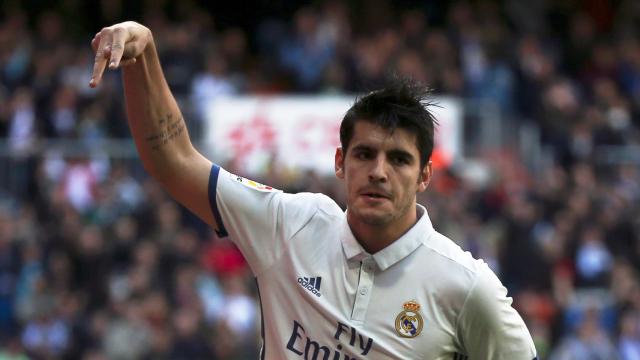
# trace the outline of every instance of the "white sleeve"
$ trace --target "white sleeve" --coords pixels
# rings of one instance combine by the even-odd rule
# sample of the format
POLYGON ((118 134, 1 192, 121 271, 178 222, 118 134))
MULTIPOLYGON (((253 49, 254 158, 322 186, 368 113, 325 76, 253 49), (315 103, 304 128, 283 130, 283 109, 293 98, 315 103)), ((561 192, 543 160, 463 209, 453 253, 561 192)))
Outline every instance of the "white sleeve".
POLYGON ((289 239, 309 221, 318 209, 317 200, 319 195, 306 193, 300 194, 289 194, 238 176, 230 173, 216 165, 212 165, 209 181, 209 202, 218 227, 217 231, 218 235, 223 237, 229 235, 232 240, 240 249, 256 276, 274 263, 285 249, 289 239))
POLYGON ((536 359, 536 351, 530 334, 524 322, 515 309, 511 306, 512 300, 507 294, 507 290, 487 265, 483 263, 483 268, 478 275, 475 283, 469 293, 458 319, 457 331, 461 342, 469 359, 516 360, 529 360, 536 359))

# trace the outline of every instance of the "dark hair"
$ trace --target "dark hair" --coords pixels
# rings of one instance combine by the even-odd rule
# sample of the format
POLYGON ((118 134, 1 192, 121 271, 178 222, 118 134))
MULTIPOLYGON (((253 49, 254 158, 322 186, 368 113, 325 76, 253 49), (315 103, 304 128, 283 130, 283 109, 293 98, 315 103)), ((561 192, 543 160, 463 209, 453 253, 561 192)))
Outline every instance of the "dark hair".
POLYGON ((422 169, 430 159, 434 145, 434 128, 437 122, 429 108, 436 105, 429 100, 429 89, 419 84, 406 79, 394 80, 388 87, 374 91, 365 96, 357 98, 355 102, 345 115, 340 126, 340 140, 343 151, 346 154, 350 142, 353 136, 353 130, 357 121, 365 121, 393 131, 397 128, 404 129, 416 134, 417 147, 420 154, 420 165, 422 169))

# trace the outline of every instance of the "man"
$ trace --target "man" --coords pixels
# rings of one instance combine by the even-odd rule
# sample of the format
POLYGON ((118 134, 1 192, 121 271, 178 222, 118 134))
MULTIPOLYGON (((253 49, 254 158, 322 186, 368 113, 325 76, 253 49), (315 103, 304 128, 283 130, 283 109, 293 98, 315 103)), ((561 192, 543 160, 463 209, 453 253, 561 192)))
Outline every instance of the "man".
POLYGON ((416 203, 416 193, 426 190, 432 175, 430 157, 433 146, 434 119, 423 103, 424 93, 417 87, 402 83, 370 94, 358 100, 345 116, 340 130, 341 146, 335 153, 335 174, 345 182, 348 208, 346 214, 329 198, 320 194, 286 194, 229 173, 207 160, 193 148, 179 110, 163 76, 150 29, 133 22, 126 22, 101 30, 91 42, 97 56, 90 86, 99 85, 105 67, 123 67, 125 97, 130 127, 144 166, 173 197, 214 227, 221 236, 230 235, 246 257, 257 279, 263 312, 263 359, 533 359, 537 355, 528 330, 506 296, 506 290, 484 262, 476 260, 433 229, 425 208, 416 203))

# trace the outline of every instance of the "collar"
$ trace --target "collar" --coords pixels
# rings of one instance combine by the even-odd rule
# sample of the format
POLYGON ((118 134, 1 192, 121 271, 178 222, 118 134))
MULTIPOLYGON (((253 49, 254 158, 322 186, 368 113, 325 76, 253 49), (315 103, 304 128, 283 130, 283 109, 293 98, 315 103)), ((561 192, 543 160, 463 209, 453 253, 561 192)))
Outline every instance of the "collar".
POLYGON ((372 255, 366 252, 360 244, 355 238, 349 226, 345 216, 343 224, 343 229, 341 239, 343 250, 346 257, 349 261, 361 261, 367 258, 372 257, 380 270, 384 271, 388 268, 406 257, 418 248, 425 240, 429 238, 434 230, 425 207, 417 203, 418 220, 406 233, 386 247, 372 255))

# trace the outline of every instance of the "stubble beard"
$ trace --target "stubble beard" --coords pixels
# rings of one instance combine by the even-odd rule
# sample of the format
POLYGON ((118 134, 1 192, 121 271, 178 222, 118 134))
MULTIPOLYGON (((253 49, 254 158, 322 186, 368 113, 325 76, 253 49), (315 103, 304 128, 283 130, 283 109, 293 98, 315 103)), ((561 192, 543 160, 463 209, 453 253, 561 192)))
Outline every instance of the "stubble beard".
POLYGON ((359 217, 362 223, 368 225, 377 227, 381 227, 393 222, 394 218, 393 214, 385 213, 382 214, 359 214, 358 218, 359 217))
POLYGON ((403 203, 401 208, 400 208, 395 211, 395 207, 390 211, 379 211, 368 209, 363 210, 365 211, 359 211, 355 209, 354 214, 357 219, 361 222, 367 225, 377 227, 383 227, 387 225, 391 224, 395 221, 403 217, 410 210, 412 203, 409 199, 403 203))

